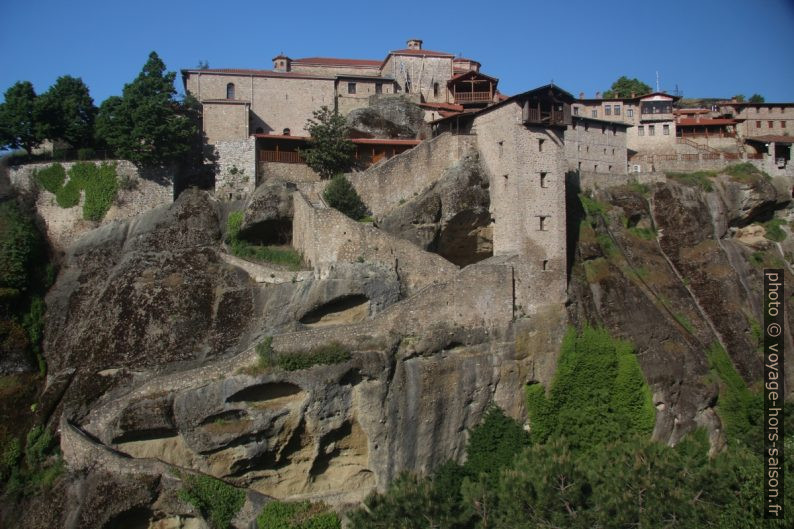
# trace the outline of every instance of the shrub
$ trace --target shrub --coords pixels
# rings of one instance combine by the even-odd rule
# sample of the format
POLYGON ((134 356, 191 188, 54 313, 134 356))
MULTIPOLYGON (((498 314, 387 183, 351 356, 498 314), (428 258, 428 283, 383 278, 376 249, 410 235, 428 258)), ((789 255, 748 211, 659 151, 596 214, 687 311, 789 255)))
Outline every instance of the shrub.
POLYGON ((742 163, 728 166, 721 171, 721 172, 730 176, 735 181, 752 184, 756 183, 760 180, 770 178, 768 174, 760 170, 750 163, 742 163))
POLYGON ((274 351, 272 345, 273 336, 267 336, 258 344, 255 349, 258 356, 258 364, 260 368, 265 369, 274 365, 274 351))
POLYGON ((591 450, 606 443, 629 436, 651 434, 655 420, 655 411, 650 393, 630 343, 612 338, 605 330, 586 327, 579 334, 571 328, 565 336, 557 370, 548 397, 542 385, 536 384, 528 387, 527 394, 532 440, 544 441, 553 435, 566 437, 576 449, 591 450))
POLYGON ((231 527, 231 521, 242 507, 245 501, 245 492, 222 481, 206 475, 192 476, 183 476, 183 487, 179 494, 179 498, 193 505, 210 524, 213 529, 226 529, 231 527))
POLYGON ((711 179, 717 175, 714 171, 697 171, 689 173, 671 172, 667 173, 667 177, 674 179, 684 185, 699 188, 705 192, 709 192, 713 191, 713 185, 711 179))
POLYGON ((62 187, 66 177, 66 173, 64 168, 61 164, 57 163, 48 167, 40 169, 34 172, 33 176, 34 180, 46 190, 56 195, 62 187))
POLYGON ((82 161, 96 159, 97 155, 96 151, 92 148, 80 148, 77 152, 77 159, 82 161))
POLYGON ((786 224, 786 220, 776 218, 764 223, 765 233, 764 237, 771 241, 780 242, 786 239, 787 235, 785 231, 781 228, 786 224))
POLYGON ((332 343, 304 352, 282 353, 277 356, 277 365, 281 368, 288 371, 293 371, 305 369, 318 365, 328 365, 342 363, 350 360, 351 354, 337 342, 332 343))
POLYGON ((323 192, 323 197, 328 205, 338 210, 353 220, 358 220, 364 218, 367 214, 367 208, 354 188, 343 174, 336 174, 323 192))
POLYGON ((323 503, 313 504, 307 501, 297 502, 288 502, 272 501, 266 504, 256 521, 259 529, 341 529, 341 522, 337 514, 329 510, 323 503))
POLYGON ((465 469, 475 476, 481 473, 496 474, 501 469, 510 465, 514 458, 529 442, 529 437, 527 433, 519 423, 506 415, 499 407, 492 405, 486 412, 482 422, 476 427, 472 429, 466 451, 467 455, 465 469))

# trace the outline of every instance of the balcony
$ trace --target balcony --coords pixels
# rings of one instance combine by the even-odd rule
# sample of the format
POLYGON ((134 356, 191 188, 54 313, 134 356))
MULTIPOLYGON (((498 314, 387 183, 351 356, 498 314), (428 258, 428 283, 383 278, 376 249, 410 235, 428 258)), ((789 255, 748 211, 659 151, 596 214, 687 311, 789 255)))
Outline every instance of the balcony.
POLYGON ((259 153, 260 157, 258 161, 263 162, 298 163, 305 163, 298 152, 292 151, 282 151, 260 150, 259 153))
POLYGON ((491 92, 458 92, 454 94, 454 101, 456 104, 460 104, 480 102, 489 102, 492 100, 492 96, 491 92))
POLYGON ((558 109, 550 107, 536 106, 532 106, 525 104, 523 108, 523 123, 528 124, 553 125, 566 125, 571 123, 570 105, 563 105, 562 109, 558 109))

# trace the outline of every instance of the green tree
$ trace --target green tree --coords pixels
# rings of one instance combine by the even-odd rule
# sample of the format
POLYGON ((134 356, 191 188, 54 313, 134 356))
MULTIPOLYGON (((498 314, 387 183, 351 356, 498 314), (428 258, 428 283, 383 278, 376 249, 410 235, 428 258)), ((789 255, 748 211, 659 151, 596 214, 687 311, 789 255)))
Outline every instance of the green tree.
POLYGON ((627 98, 632 97, 632 93, 636 96, 649 93, 653 90, 650 86, 636 78, 629 79, 625 76, 622 76, 614 82, 609 90, 604 92, 604 98, 627 98))
POLYGON ((29 153, 41 142, 41 138, 38 134, 36 123, 36 103, 37 97, 32 84, 27 81, 20 81, 11 86, 4 94, 4 101, 0 106, 0 146, 15 149, 23 148, 29 153))
POLYGON ((165 63, 153 52, 135 80, 125 86, 121 97, 112 97, 101 104, 96 122, 96 135, 120 156, 139 165, 158 165, 178 161, 191 152, 192 144, 198 132, 194 121, 187 116, 182 105, 175 99, 176 91, 174 87, 175 72, 166 72, 165 63))
POLYGON ((328 205, 338 210, 354 220, 361 220, 367 213, 367 208, 354 188, 343 174, 336 174, 324 191, 323 196, 328 205))
POLYGON ((742 94, 737 94, 733 96, 732 97, 731 99, 741 103, 745 101, 745 96, 742 94))
POLYGON ((67 75, 59 77, 46 93, 40 95, 36 101, 36 125, 39 137, 55 140, 63 140, 69 143, 72 147, 79 148, 93 145, 94 123, 97 110, 86 86, 80 78, 75 78, 67 75))
POLYGON ((335 110, 330 110, 327 106, 323 106, 313 113, 313 119, 308 119, 306 128, 311 137, 308 148, 300 152, 302 156, 309 166, 324 178, 330 178, 339 173, 346 171, 352 164, 355 147, 347 137, 348 127, 345 118, 335 110))
POLYGON ((765 103, 765 99, 762 95, 755 93, 749 98, 749 102, 754 103, 765 103))

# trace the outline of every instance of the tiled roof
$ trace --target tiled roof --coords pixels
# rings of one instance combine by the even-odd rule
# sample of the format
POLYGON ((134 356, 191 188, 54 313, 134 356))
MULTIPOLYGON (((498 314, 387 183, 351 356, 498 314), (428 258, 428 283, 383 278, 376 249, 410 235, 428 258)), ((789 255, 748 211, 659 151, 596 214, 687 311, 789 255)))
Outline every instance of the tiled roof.
POLYGON ((355 138, 350 140, 353 144, 364 144, 387 145, 409 145, 414 146, 419 144, 422 140, 408 139, 393 139, 385 138, 387 139, 377 138, 355 138))
POLYGON ((334 79, 333 77, 323 76, 299 72, 285 72, 270 70, 246 69, 239 69, 230 68, 226 69, 186 69, 182 71, 183 76, 189 73, 198 74, 242 75, 264 77, 293 78, 320 79, 334 79))
POLYGON ((463 112, 464 108, 462 105, 448 103, 424 102, 419 104, 419 106, 434 109, 463 112))
POLYGON ((292 64, 308 64, 315 65, 338 66, 378 67, 382 64, 382 60, 356 59, 336 58, 318 57, 310 57, 292 60, 292 64))
POLYGON ((454 57, 454 55, 446 52, 442 52, 429 50, 419 49, 402 49, 400 50, 395 50, 390 52, 390 54, 403 55, 429 56, 448 57, 454 57))

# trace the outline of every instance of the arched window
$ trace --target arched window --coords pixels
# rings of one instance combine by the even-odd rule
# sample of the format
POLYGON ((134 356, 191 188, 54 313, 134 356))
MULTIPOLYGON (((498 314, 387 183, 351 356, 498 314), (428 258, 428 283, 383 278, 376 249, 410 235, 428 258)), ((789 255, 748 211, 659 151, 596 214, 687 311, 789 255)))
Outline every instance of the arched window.
POLYGON ((226 87, 226 99, 235 99, 235 85, 232 83, 228 83, 226 87))

